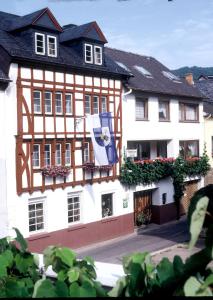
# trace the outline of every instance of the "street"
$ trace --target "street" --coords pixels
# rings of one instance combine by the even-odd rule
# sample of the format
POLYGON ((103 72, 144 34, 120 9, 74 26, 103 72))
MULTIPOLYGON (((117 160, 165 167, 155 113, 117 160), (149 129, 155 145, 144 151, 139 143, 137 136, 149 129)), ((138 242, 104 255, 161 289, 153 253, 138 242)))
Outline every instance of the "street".
POLYGON ((135 252, 142 252, 147 251, 151 252, 159 250, 173 245, 179 243, 187 242, 189 240, 189 236, 186 218, 185 216, 178 221, 173 221, 163 225, 151 224, 145 228, 137 230, 134 233, 124 237, 120 237, 109 241, 104 241, 104 242, 89 246, 76 249, 75 250, 79 258, 83 258, 85 256, 91 256, 95 261, 111 263, 120 264, 122 263, 122 257, 130 253, 135 252))

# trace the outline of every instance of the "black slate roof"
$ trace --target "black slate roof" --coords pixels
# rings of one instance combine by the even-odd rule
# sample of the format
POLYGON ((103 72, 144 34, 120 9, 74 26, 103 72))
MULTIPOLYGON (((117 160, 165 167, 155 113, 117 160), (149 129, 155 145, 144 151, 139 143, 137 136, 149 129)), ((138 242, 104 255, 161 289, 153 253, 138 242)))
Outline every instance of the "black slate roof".
MULTIPOLYGON (((15 60, 27 62, 41 63, 49 65, 61 66, 61 67, 81 69, 81 70, 96 71, 107 74, 113 74, 118 76, 128 78, 129 74, 128 72, 121 68, 118 68, 116 63, 109 57, 105 54, 105 62, 102 66, 90 64, 89 65, 82 62, 82 59, 74 49, 70 46, 64 44, 60 44, 57 58, 47 56, 43 56, 35 54, 34 43, 31 43, 22 36, 15 33, 13 30, 18 29, 22 27, 25 28, 37 19, 41 15, 46 12, 50 14, 52 13, 46 8, 43 9, 35 12, 22 17, 4 12, 0 12, 0 50, 2 46, 2 48, 11 56, 12 60, 15 60)), ((74 26, 72 32, 72 37, 85 37, 90 29, 95 26, 100 34, 101 37, 104 37, 98 26, 96 22, 93 22, 79 26, 74 26)), ((65 26, 64 31, 60 35, 66 39, 68 34, 70 35, 71 28, 65 26)))
POLYGON ((195 84, 197 87, 199 89, 206 99, 204 101, 203 105, 203 109, 205 113, 213 115, 213 80, 211 77, 210 79, 207 77, 202 76, 203 79, 201 80, 197 80, 195 83, 195 84))
POLYGON ((3 72, 4 71, 0 69, 0 82, 9 82, 10 80, 8 76, 3 72))
POLYGON ((197 98, 203 98, 203 96, 196 87, 188 84, 185 80, 180 78, 178 81, 171 80, 163 75, 162 71, 167 71, 171 72, 168 68, 155 59, 155 58, 132 53, 110 48, 106 48, 106 53, 114 60, 123 63, 131 72, 134 76, 129 79, 128 86, 133 89, 142 91, 146 92, 150 92, 166 94, 177 96, 183 96, 197 98), (152 74, 152 78, 145 76, 138 71, 134 66, 140 66, 144 68, 152 74))
MULTIPOLYGON (((71 28, 67 28, 67 30, 65 26, 65 30, 60 34, 60 41, 62 42, 69 41, 81 38, 87 38, 89 33, 91 32, 91 28, 92 30, 95 26, 99 31, 100 29, 95 21, 78 26, 74 26, 73 24, 71 28)), ((105 37, 101 34, 102 40, 99 36, 99 40, 104 42, 106 43, 107 41, 105 37)), ((95 33, 97 32, 92 32, 92 35, 89 37, 92 37, 97 40, 97 36, 95 33)))

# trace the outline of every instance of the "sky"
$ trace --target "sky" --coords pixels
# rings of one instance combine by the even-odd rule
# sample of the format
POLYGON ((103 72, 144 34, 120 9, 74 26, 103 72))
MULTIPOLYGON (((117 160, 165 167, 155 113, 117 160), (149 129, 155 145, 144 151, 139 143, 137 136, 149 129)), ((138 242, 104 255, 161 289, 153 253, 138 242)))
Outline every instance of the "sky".
POLYGON ((24 15, 48 6, 61 26, 72 23, 73 24, 79 25, 93 21, 97 22, 108 41, 107 46, 144 55, 153 56, 170 69, 174 69, 187 66, 213 67, 213 0, 174 0, 170 1, 166 0, 0 0, 0 10, 19 15, 24 15))

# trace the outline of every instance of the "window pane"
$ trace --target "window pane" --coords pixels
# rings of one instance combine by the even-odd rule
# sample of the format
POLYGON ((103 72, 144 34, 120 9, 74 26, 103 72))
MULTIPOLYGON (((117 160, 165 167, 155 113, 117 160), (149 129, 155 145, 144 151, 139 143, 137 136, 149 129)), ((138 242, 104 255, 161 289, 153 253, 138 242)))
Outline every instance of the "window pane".
POLYGON ((145 119, 146 115, 145 117, 145 102, 141 100, 136 100, 136 120, 140 120, 145 119))
POLYGON ((65 163, 66 165, 70 165, 71 163, 71 145, 72 144, 68 143, 66 145, 65 159, 65 163))
POLYGON ((102 216, 103 218, 108 216, 112 216, 113 212, 112 209, 113 211, 113 205, 112 207, 113 203, 112 205, 113 195, 111 194, 105 194, 103 195, 102 196, 102 216))
POLYGON ((33 155, 32 159, 33 167, 39 167, 40 165, 40 152, 39 154, 40 150, 40 146, 38 145, 33 145, 33 155))
POLYGON ((36 41, 36 53, 39 54, 44 54, 45 52, 44 36, 42 35, 37 35, 36 33, 35 37, 36 41))
POLYGON ((39 230, 44 229, 44 222, 43 207, 43 203, 37 203, 35 204, 30 204, 28 205, 29 213, 29 230, 30 232, 39 230), (34 208, 34 211, 32 211, 32 208, 34 208))
POLYGON ((72 112, 72 95, 70 94, 65 94, 66 109, 66 113, 71 114, 72 112))
POLYGON ((168 120, 169 118, 168 112, 169 114, 168 106, 168 102, 159 102, 159 119, 162 120, 168 120))
POLYGON ((94 50, 95 54, 94 52, 95 60, 95 64, 100 64, 98 65, 102 64, 102 48, 98 47, 95 47, 94 50))
POLYGON ((51 113, 52 111, 52 96, 51 92, 45 92, 45 112, 47 113, 51 113))
POLYGON ((187 105, 185 106, 186 112, 186 120, 196 120, 196 110, 195 106, 187 105))
POLYGON ((85 45, 85 61, 88 62, 92 63, 92 45, 85 45))
POLYGON ((89 162, 89 143, 84 143, 83 150, 83 161, 84 163, 89 162))
POLYGON ((55 164, 57 165, 61 165, 61 144, 56 144, 55 159, 55 164))
POLYGON ((34 108, 34 113, 41 113, 41 92, 39 91, 35 91, 33 92, 34 108))
POLYGON ((85 114, 91 114, 91 96, 87 95, 85 95, 85 114))
POLYGON ((48 55, 52 56, 56 56, 56 38, 52 37, 48 37, 48 55))
POLYGON ((45 146, 44 161, 45 166, 51 165, 51 146, 50 144, 46 144, 45 146))
POLYGON ((55 111, 57 115, 57 113, 61 114, 62 112, 62 93, 56 93, 55 96, 55 111))
POLYGON ((159 141, 161 142, 157 142, 157 157, 166 158, 167 156, 167 141, 159 141))
POLYGON ((93 99, 93 112, 94 114, 98 114, 99 112, 99 97, 98 96, 94 96, 93 99))
POLYGON ((105 97, 101 97, 101 100, 102 112, 107 112, 107 98, 105 97))
POLYGON ((68 223, 80 221, 80 197, 69 197, 68 200, 68 219, 68 223), (71 202, 75 202, 74 206, 76 206, 74 207, 78 209, 74 209, 73 205, 71 204, 69 204, 71 202))

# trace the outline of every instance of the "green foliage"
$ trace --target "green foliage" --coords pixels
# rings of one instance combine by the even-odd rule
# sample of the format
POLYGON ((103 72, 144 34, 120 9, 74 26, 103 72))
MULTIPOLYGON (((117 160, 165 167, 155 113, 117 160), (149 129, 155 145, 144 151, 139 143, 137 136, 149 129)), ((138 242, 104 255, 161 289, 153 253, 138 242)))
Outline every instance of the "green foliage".
POLYGON ((136 162, 136 163, 126 159, 124 165, 121 167, 120 178, 121 183, 129 187, 133 185, 137 185, 141 184, 145 185, 157 182, 162 179, 170 176, 173 180, 174 192, 174 198, 177 208, 177 218, 179 218, 180 201, 184 193, 185 186, 184 182, 187 176, 205 176, 210 168, 208 155, 207 157, 205 146, 203 155, 199 158, 190 158, 186 160, 179 156, 177 159, 163 159, 147 160, 136 162))
POLYGON ((173 73, 178 76, 183 77, 188 73, 193 73, 194 80, 199 78, 199 76, 204 75, 206 76, 211 75, 213 74, 213 68, 211 67, 199 67, 197 66, 189 67, 186 66, 175 70, 173 70, 173 73))
MULTIPOLYGON (((109 292, 109 296, 116 297, 131 297, 154 296, 158 297, 163 296, 213 296, 212 290, 213 284, 213 275, 212 270, 208 269, 208 264, 212 262, 213 232, 213 228, 212 224, 208 223, 208 229, 206 237, 206 244, 205 248, 190 256, 184 263, 179 256, 175 256, 172 263, 167 258, 163 258, 158 265, 154 265, 151 260, 150 254, 146 253, 134 253, 124 258, 123 263, 123 267, 126 275, 122 278, 119 279, 115 287, 109 292)), ((190 211, 188 215, 189 225, 190 223, 191 238, 190 245, 194 245, 202 228, 204 217, 210 214, 212 217, 212 211, 208 211, 209 206, 205 192, 208 194, 210 188, 208 186, 207 189, 202 189, 202 196, 198 193, 190 205, 190 211), (197 205, 193 205, 195 201, 197 205), (200 217, 201 221, 197 221, 200 217)), ((213 184, 211 188, 213 189, 213 184)))
POLYGON ((53 270, 57 275, 57 279, 53 282, 47 279, 41 279, 37 284, 34 291, 34 297, 62 297, 66 296, 73 297, 95 297, 106 296, 106 291, 102 287, 96 280, 96 275, 93 258, 87 257, 82 260, 77 260, 76 255, 71 249, 65 247, 61 247, 49 246, 44 251, 44 264, 46 269, 51 265, 53 270), (48 296, 47 291, 50 290, 50 294, 48 296))
POLYGON ((19 246, 18 248, 13 241, 10 241, 5 238, 0 240, 0 297, 8 298, 11 297, 31 297, 33 293, 34 285, 40 277, 39 269, 35 261, 34 257, 31 253, 27 251, 27 244, 25 240, 19 231, 15 228, 16 235, 17 235, 15 239, 19 246))

